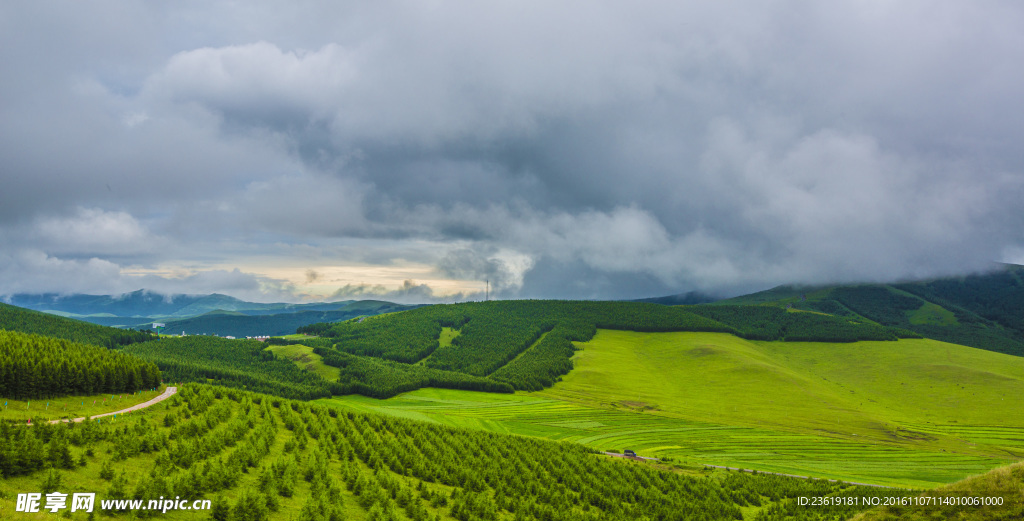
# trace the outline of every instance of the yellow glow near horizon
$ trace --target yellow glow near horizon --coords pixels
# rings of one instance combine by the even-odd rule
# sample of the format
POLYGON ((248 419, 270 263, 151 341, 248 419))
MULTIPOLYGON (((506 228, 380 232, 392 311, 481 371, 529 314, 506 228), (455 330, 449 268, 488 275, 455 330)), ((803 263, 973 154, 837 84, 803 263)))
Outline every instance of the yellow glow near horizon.
POLYGON ((476 281, 457 280, 441 278, 432 267, 420 265, 394 266, 351 265, 349 266, 324 266, 300 268, 278 268, 261 270, 261 274, 276 279, 288 281, 304 292, 326 297, 346 286, 382 286, 388 291, 400 288, 407 279, 417 284, 426 284, 432 288, 436 296, 483 291, 483 283, 476 281))
MULTIPOLYGON (((300 294, 306 294, 308 299, 328 298, 345 286, 356 286, 383 287, 386 292, 398 289, 408 280, 418 285, 425 284, 432 288, 435 297, 443 297, 454 294, 484 292, 485 286, 484 281, 450 279, 441 277, 432 266, 410 263, 402 265, 370 265, 366 264, 286 266, 257 262, 242 264, 217 264, 185 267, 165 266, 154 268, 128 267, 121 269, 122 274, 132 276, 152 275, 170 279, 180 279, 205 271, 217 270, 232 271, 236 269, 244 273, 255 275, 289 284, 300 294)), ((369 299, 373 295, 364 295, 369 299)))

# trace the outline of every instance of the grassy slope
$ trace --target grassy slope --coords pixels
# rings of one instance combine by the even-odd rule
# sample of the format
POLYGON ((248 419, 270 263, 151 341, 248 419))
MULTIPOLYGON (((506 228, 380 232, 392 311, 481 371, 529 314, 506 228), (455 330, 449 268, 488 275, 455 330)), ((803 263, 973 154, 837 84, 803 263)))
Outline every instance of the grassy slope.
MULTIPOLYGON (((442 327, 439 335, 438 342, 439 342, 438 349, 451 347, 452 341, 460 334, 460 330, 450 327, 442 327)), ((425 366, 432 354, 431 354, 416 362, 415 365, 425 366)))
POLYGON ((278 356, 292 361, 305 370, 314 372, 329 381, 336 381, 341 371, 337 368, 324 364, 320 356, 313 352, 313 348, 302 344, 293 344, 289 345, 271 346, 265 349, 274 353, 278 356))
POLYGON ((730 335, 711 333, 639 333, 603 330, 574 357, 576 368, 548 391, 501 396, 456 391, 422 390, 384 401, 355 397, 333 398, 332 404, 497 431, 580 441, 602 449, 636 448, 649 455, 670 456, 692 463, 707 463, 886 484, 929 486, 951 482, 1024 456, 1024 414, 1005 398, 1024 392, 1024 359, 925 339, 846 344, 749 342, 730 335))
POLYGON ((1024 462, 992 470, 985 474, 977 476, 927 492, 924 496, 941 498, 948 497, 998 498, 1002 500, 1002 505, 961 506, 957 505, 932 505, 897 507, 880 507, 856 516, 850 521, 889 521, 893 520, 922 521, 936 519, 969 519, 974 521, 1024 519, 1024 462))
POLYGON ((52 420, 68 418, 76 418, 107 413, 128 408, 151 399, 163 393, 164 385, 154 391, 141 391, 137 394, 118 395, 104 394, 97 394, 85 396, 69 396, 46 400, 13 400, 5 398, 0 398, 0 406, 7 405, 0 408, 0 421, 10 420, 21 423, 28 419, 40 420, 52 420))

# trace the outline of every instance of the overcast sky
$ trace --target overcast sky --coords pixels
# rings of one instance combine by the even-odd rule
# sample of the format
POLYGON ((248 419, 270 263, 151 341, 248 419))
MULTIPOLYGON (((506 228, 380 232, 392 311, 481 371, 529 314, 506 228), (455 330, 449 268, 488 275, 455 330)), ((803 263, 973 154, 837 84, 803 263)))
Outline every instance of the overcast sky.
POLYGON ((983 270, 994 261, 1024 262, 1024 6, 1014 1, 646 2, 595 1, 203 2, 5 2, 0 5, 0 293, 78 292, 112 295, 141 288, 170 293, 220 292, 251 300, 288 301, 380 296, 407 302, 475 298, 489 279, 493 295, 508 298, 638 298, 697 290, 725 296, 783 284, 895 280, 983 270))

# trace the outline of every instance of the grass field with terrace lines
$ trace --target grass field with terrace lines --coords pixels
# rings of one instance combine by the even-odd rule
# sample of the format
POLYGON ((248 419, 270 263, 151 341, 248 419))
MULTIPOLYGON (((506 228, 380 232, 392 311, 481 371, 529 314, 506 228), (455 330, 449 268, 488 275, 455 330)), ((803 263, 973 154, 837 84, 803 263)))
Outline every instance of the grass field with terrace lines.
POLYGON ((379 412, 469 428, 575 441, 603 450, 633 449, 646 456, 667 457, 690 465, 711 464, 880 484, 927 487, 948 483, 1024 457, 1024 415, 1010 398, 1024 392, 1024 359, 930 340, 839 344, 751 342, 723 333, 641 333, 603 330, 574 357, 575 369, 553 387, 542 392, 501 395, 425 388, 385 401, 349 395, 324 401, 337 406, 379 412))

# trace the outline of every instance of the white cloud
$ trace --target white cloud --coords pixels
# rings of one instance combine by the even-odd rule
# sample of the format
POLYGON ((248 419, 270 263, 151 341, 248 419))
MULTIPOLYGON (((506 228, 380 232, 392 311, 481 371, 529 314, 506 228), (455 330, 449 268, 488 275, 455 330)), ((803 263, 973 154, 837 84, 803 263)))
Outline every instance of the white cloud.
POLYGON ((45 246, 46 251, 59 254, 98 255, 127 255, 154 250, 155 244, 162 239, 155 236, 134 217, 128 213, 107 211, 97 208, 79 208, 72 216, 60 217, 56 216, 40 217, 30 229, 32 242, 45 246))

